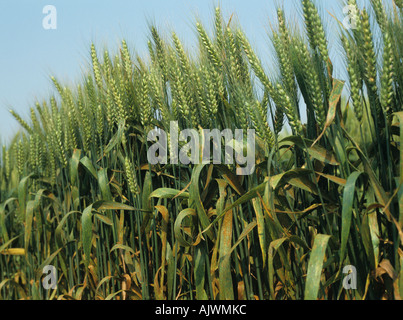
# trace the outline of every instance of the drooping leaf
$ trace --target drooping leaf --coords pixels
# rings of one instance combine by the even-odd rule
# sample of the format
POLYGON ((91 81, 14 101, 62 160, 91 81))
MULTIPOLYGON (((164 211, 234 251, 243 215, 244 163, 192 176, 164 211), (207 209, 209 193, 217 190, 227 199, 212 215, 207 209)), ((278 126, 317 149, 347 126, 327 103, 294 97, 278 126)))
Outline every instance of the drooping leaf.
POLYGON ((170 199, 174 198, 175 197, 187 199, 189 198, 189 193, 187 192, 182 192, 179 190, 168 188, 159 188, 151 193, 149 197, 151 198, 170 199))

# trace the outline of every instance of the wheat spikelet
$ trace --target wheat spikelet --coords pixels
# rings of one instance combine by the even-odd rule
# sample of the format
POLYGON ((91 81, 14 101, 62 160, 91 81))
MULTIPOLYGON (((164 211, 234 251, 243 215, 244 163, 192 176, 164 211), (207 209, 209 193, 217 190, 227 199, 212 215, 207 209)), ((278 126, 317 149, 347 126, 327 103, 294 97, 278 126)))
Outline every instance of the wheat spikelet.
POLYGON ((127 112, 126 108, 128 109, 132 109, 130 112, 135 113, 131 105, 127 103, 128 97, 130 91, 128 79, 127 78, 124 74, 125 72, 120 59, 118 55, 115 55, 114 62, 114 78, 116 82, 116 88, 120 98, 124 112, 127 113, 127 112), (123 106, 127 106, 126 107, 125 109, 123 106))
POLYGON ((50 143, 50 146, 48 151, 49 153, 48 152, 49 165, 50 163, 49 169, 51 180, 53 184, 56 183, 56 156, 54 152, 54 148, 50 143))
POLYGON ((35 161, 35 167, 37 168, 41 168, 43 163, 42 159, 43 155, 43 143, 40 138, 38 134, 36 134, 35 137, 35 155, 34 153, 35 161))
MULTIPOLYGON (((179 60, 179 64, 180 68, 176 74, 180 83, 180 88, 183 92, 183 97, 186 101, 186 104, 192 119, 193 124, 198 121, 197 113, 195 112, 194 107, 195 103, 192 91, 192 87, 194 78, 193 77, 193 73, 191 69, 189 59, 185 53, 183 46, 179 39, 175 33, 173 33, 173 39, 177 56, 179 60)), ((176 65, 176 62, 173 63, 176 65)))
POLYGON ((248 116, 249 116, 252 123, 253 127, 256 131, 259 137, 264 138, 265 138, 265 131, 259 118, 256 111, 257 106, 255 102, 250 102, 246 100, 245 103, 244 102, 247 112, 248 116))
POLYGON ((23 175, 24 167, 24 153, 22 140, 21 139, 18 141, 17 150, 17 167, 19 175, 21 176, 23 175))
POLYGON ((96 120, 97 126, 96 125, 98 137, 101 144, 102 145, 104 141, 104 113, 102 108, 100 104, 99 106, 98 104, 96 116, 96 120))
POLYGON ((290 96, 296 96, 296 85, 295 81, 294 72, 290 58, 288 48, 290 47, 285 47, 283 42, 278 34, 273 33, 273 43, 276 50, 277 55, 280 65, 280 69, 282 77, 284 81, 285 87, 287 91, 290 96))
POLYGON ((276 87, 278 95, 277 95, 280 103, 280 107, 284 110, 284 112, 288 119, 288 121, 291 127, 295 132, 297 134, 303 135, 302 134, 302 125, 298 116, 298 113, 294 105, 291 101, 290 98, 284 90, 280 84, 277 84, 277 87, 276 87))
MULTIPOLYGON (((186 99, 187 99, 190 111, 191 121, 193 128, 197 128, 201 123, 201 111, 198 107, 198 101, 197 82, 195 73, 196 71, 196 66, 193 66, 191 71, 190 72, 190 77, 185 88, 186 99)), ((186 82, 186 78, 182 79, 186 82)))
POLYGON ((274 131, 277 136, 279 135, 283 128, 284 124, 284 111, 282 107, 278 105, 275 111, 274 122, 274 131))
POLYGON ((66 134, 68 138, 67 145, 71 151, 77 148, 78 147, 77 142, 77 137, 75 127, 74 125, 75 121, 74 121, 72 112, 68 111, 67 114, 67 130, 66 134))
POLYGON ((350 14, 352 21, 354 21, 356 25, 354 29, 352 30, 356 39, 359 39, 362 27, 361 22, 360 15, 360 11, 357 4, 357 0, 348 0, 348 5, 352 8, 352 12, 351 10, 350 14))
POLYGON ((209 114, 213 119, 216 115, 218 111, 218 103, 216 97, 216 92, 214 88, 215 88, 209 71, 207 67, 203 67, 202 69, 206 87, 207 89, 207 106, 209 114))
POLYGON ((288 28, 286 22, 286 20, 284 12, 280 7, 277 11, 277 15, 279 27, 279 31, 281 35, 282 39, 282 43, 283 42, 285 47, 290 47, 290 36, 288 28))
POLYGON ((117 108, 116 113, 117 118, 117 122, 121 121, 122 120, 127 120, 128 116, 123 104, 121 97, 121 95, 119 91, 115 81, 113 77, 110 80, 111 91, 114 103, 117 108))
POLYGON ((89 112, 93 114, 93 115, 96 114, 96 109, 99 104, 103 99, 103 91, 99 92, 97 92, 96 87, 95 87, 93 78, 90 74, 86 79, 85 84, 85 90, 84 90, 86 98, 89 100, 90 108, 89 112))
POLYGON ((357 54, 356 54, 351 46, 350 42, 344 36, 343 43, 346 54, 348 65, 347 70, 349 75, 351 96, 356 117, 361 123, 363 118, 363 109, 360 94, 360 90, 362 86, 359 80, 360 76, 358 66, 357 54))
POLYGON ((186 120, 190 113, 190 111, 188 103, 185 92, 185 87, 186 85, 183 80, 176 57, 171 57, 171 60, 169 72, 171 80, 172 88, 172 94, 173 98, 178 107, 179 114, 174 114, 175 118, 183 116, 186 120))
POLYGON ((66 154, 63 143, 62 142, 62 134, 63 136, 62 123, 61 116, 62 115, 58 114, 57 119, 57 126, 56 133, 57 143, 59 151, 60 161, 63 165, 65 167, 66 167, 68 163, 66 154))
POLYGON ((200 107, 199 110, 201 123, 202 127, 206 127, 209 123, 210 121, 209 114, 206 101, 207 101, 207 98, 205 97, 203 85, 202 81, 201 76, 200 76, 203 72, 201 68, 193 71, 193 77, 195 80, 196 93, 197 97, 197 102, 200 107))
POLYGON ((151 41, 149 40, 147 43, 148 47, 148 51, 151 61, 152 65, 156 65, 157 64, 157 60, 155 52, 151 41))
POLYGON ((49 123, 49 120, 48 120, 50 116, 49 117, 48 107, 46 103, 46 101, 44 101, 42 107, 41 104, 38 102, 37 101, 35 105, 40 117, 44 132, 45 132, 45 135, 48 131, 49 123))
POLYGON ((308 0, 303 0, 302 2, 304 17, 306 28, 306 29, 311 47, 314 49, 318 46, 314 28, 313 16, 314 6, 312 2, 308 0))
POLYGON ((377 90, 376 81, 377 77, 376 64, 376 58, 374 50, 373 38, 370 25, 369 18, 367 11, 364 8, 362 15, 362 29, 364 42, 363 45, 363 53, 366 65, 366 70, 365 74, 369 87, 369 89, 376 93, 377 90))
MULTIPOLYGON (((71 125, 79 123, 78 124, 83 123, 81 122, 81 118, 80 116, 72 93, 71 90, 66 88, 64 91, 63 98, 63 102, 67 111, 67 112, 71 112, 71 125)), ((52 114, 54 115, 58 113, 58 109, 54 98, 53 97, 51 101, 52 109, 52 114)))
POLYGON ((394 89, 393 85, 394 77, 394 55, 391 41, 388 31, 384 35, 384 44, 383 63, 383 67, 381 79, 381 100, 382 106, 384 110, 388 116, 390 118, 394 108, 393 102, 394 100, 394 89))
MULTIPOLYGON (((78 137, 82 138, 83 145, 85 150, 87 150, 86 140, 84 136, 85 134, 80 135, 80 128, 83 123, 81 118, 78 114, 72 95, 66 91, 65 96, 65 102, 61 105, 64 106, 60 112, 64 114, 63 119, 63 127, 56 130, 63 130, 64 142, 64 147, 67 150, 74 150, 77 146, 78 141, 77 138, 78 137)), ((60 134, 60 139, 62 138, 62 134, 60 134)), ((82 128, 83 132, 86 129, 82 128)))
MULTIPOLYGON (((291 61, 290 56, 290 49, 291 47, 289 43, 288 32, 286 31, 281 31, 287 33, 285 34, 281 33, 273 32, 272 39, 273 44, 276 52, 280 67, 281 75, 286 89, 288 93, 292 96, 296 94, 296 85, 295 81, 294 72, 291 61)), ((284 24, 283 18, 284 20, 283 14, 281 10, 278 11, 279 21, 282 21, 281 24, 284 24)), ((285 29, 285 26, 281 27, 285 29)))
POLYGON ((39 171, 42 165, 42 152, 41 141, 40 136, 36 133, 34 133, 34 134, 30 136, 29 143, 29 163, 31 167, 31 169, 35 172, 39 171))
POLYGON ((103 59, 103 63, 101 66, 102 70, 106 80, 110 80, 109 79, 112 75, 112 64, 108 50, 104 50, 103 59))
MULTIPOLYGON (((51 97, 50 101, 52 112, 52 116, 53 120, 49 124, 49 128, 52 134, 51 140, 52 142, 52 146, 55 150, 55 154, 59 157, 60 162, 64 167, 67 166, 67 159, 63 145, 62 141, 63 129, 63 125, 60 112, 59 111, 55 97, 51 97)), ((64 96, 69 100, 71 92, 66 87, 64 96)))
POLYGON ((138 194, 141 192, 140 191, 132 164, 128 157, 126 157, 125 160, 125 171, 130 191, 134 194, 138 194))
POLYGON ((174 118, 175 119, 179 119, 185 116, 184 114, 184 110, 183 105, 181 102, 181 100, 178 91, 177 85, 177 81, 173 81, 172 84, 172 102, 170 108, 171 106, 171 112, 174 118))
POLYGON ((140 115, 141 123, 144 127, 148 127, 148 126, 151 122, 152 113, 149 98, 149 80, 146 75, 144 75, 142 80, 140 94, 140 115))
POLYGON ((275 90, 272 84, 266 75, 259 59, 254 52, 244 34, 239 30, 238 29, 237 36, 240 41, 251 66, 254 72, 259 79, 268 91, 272 98, 275 94, 275 90))
POLYGON ((224 41, 223 22, 221 11, 220 7, 216 7, 215 10, 215 21, 214 19, 215 25, 214 23, 215 29, 215 36, 217 47, 222 49, 223 47, 224 41))
POLYGON ((101 73, 100 63, 99 62, 94 44, 91 44, 91 55, 93 70, 94 75, 96 83, 99 89, 103 87, 103 83, 101 73))
POLYGON ((236 85, 236 82, 234 82, 232 90, 233 92, 233 97, 229 100, 233 100, 233 105, 235 109, 236 115, 236 125, 245 131, 249 128, 249 121, 251 117, 253 123, 254 111, 250 105, 249 101, 250 99, 244 91, 242 86, 236 85))
POLYGON ((385 32, 386 30, 387 18, 385 10, 383 5, 382 0, 371 0, 371 4, 373 8, 375 13, 376 19, 380 28, 382 32, 385 32))
POLYGON ((29 134, 33 134, 33 130, 29 126, 14 110, 11 110, 9 111, 12 115, 20 124, 29 134))
POLYGON ((306 28, 312 49, 318 48, 324 62, 327 64, 329 60, 329 56, 326 37, 322 22, 317 9, 314 4, 311 0, 302 0, 306 28))
POLYGON ((224 37, 228 40, 226 41, 227 47, 227 53, 228 51, 227 59, 229 59, 230 69, 230 74, 237 79, 241 79, 241 72, 239 64, 237 62, 238 55, 234 36, 232 31, 229 27, 226 30, 226 37, 224 37))
POLYGON ((10 178, 11 169, 10 166, 10 155, 9 150, 6 149, 4 145, 3 150, 4 160, 4 164, 6 179, 9 180, 10 178))
POLYGON ((384 115, 381 104, 379 100, 378 94, 377 77, 378 74, 377 69, 377 62, 375 52, 375 48, 372 35, 368 12, 364 9, 361 16, 362 26, 362 37, 363 41, 361 45, 361 50, 363 51, 364 63, 365 63, 364 78, 366 85, 368 89, 368 94, 370 98, 373 117, 376 119, 377 126, 381 128, 384 127, 384 120, 383 122, 384 115))
POLYGON ((114 106, 114 104, 112 94, 110 89, 108 87, 106 94, 106 116, 108 124, 108 126, 112 127, 114 125, 113 124, 117 123, 117 118, 118 118, 117 114, 116 109, 114 106))
POLYGON ((127 81, 126 86, 132 78, 133 74, 133 70, 132 68, 133 64, 129 50, 127 44, 125 40, 122 40, 122 47, 121 52, 123 64, 127 81))
POLYGON ((34 108, 30 108, 30 116, 32 124, 33 131, 37 133, 40 132, 41 132, 41 128, 39 122, 34 108))
POLYGON ((258 102, 256 99, 255 104, 259 121, 260 131, 262 132, 262 136, 270 148, 272 147, 274 143, 274 139, 273 134, 268 123, 267 116, 267 102, 263 101, 263 103, 258 102))
POLYGON ((155 51, 156 53, 154 57, 155 59, 156 64, 159 66, 161 71, 164 78, 165 80, 168 76, 168 71, 169 73, 168 66, 169 68, 167 61, 168 57, 167 56, 165 44, 161 38, 155 26, 152 26, 151 29, 152 38, 153 38, 155 46, 155 51))
POLYGON ((165 96, 162 89, 162 80, 161 78, 163 77, 159 72, 158 70, 154 69, 150 71, 150 73, 149 82, 148 82, 150 90, 151 96, 153 98, 156 108, 154 109, 159 110, 162 121, 166 122, 168 124, 171 119, 171 114, 165 102, 165 96))
POLYGON ((280 64, 280 68, 282 76, 285 81, 286 88, 291 97, 294 97, 295 100, 297 96, 297 86, 295 78, 295 74, 291 60, 291 49, 292 47, 290 41, 291 41, 288 28, 287 29, 286 22, 284 12, 279 8, 277 12, 279 27, 279 34, 273 31, 273 43, 276 50, 277 54, 280 64))
POLYGON ((179 59, 181 69, 186 79, 189 79, 191 74, 189 60, 185 53, 183 46, 181 42, 175 32, 173 32, 172 35, 176 53, 179 59))
POLYGON ((296 43, 294 48, 297 53, 300 60, 299 62, 303 71, 305 80, 309 89, 308 91, 316 117, 316 121, 320 129, 324 129, 323 128, 326 118, 326 111, 324 106, 323 99, 322 89, 320 85, 320 81, 318 75, 316 71, 307 45, 301 42, 302 43, 296 43))
POLYGON ((196 24, 197 33, 198 32, 201 45, 201 47, 205 50, 210 61, 214 66, 215 68, 220 69, 221 69, 222 65, 222 63, 218 57, 218 54, 216 50, 202 25, 198 22, 196 24))
POLYGON ((29 139, 29 157, 28 161, 29 165, 32 169, 34 172, 36 169, 36 160, 35 162, 36 155, 36 151, 37 147, 36 142, 36 133, 35 135, 31 135, 29 139))
POLYGON ((91 122, 89 119, 87 112, 87 107, 86 109, 84 103, 84 98, 81 86, 78 86, 78 97, 77 102, 79 115, 80 117, 84 132, 84 140, 83 138, 84 146, 85 146, 83 150, 88 151, 89 145, 93 144, 92 143, 92 138, 94 134, 93 135, 92 129, 93 127, 91 122))
POLYGON ((52 75, 51 79, 55 87, 60 95, 61 96, 63 96, 63 92, 64 92, 63 88, 56 78, 53 76, 52 75))
POLYGON ((273 133, 272 133, 268 124, 267 115, 269 109, 268 109, 270 106, 270 111, 271 115, 273 118, 274 133, 277 137, 282 130, 284 123, 284 113, 283 109, 279 106, 278 105, 276 109, 274 114, 273 116, 272 109, 272 105, 270 99, 269 94, 267 90, 265 90, 263 97, 263 98, 260 104, 261 114, 265 114, 265 118, 263 115, 262 117, 266 120, 266 124, 270 131, 270 133, 268 133, 267 140, 268 141, 274 140, 273 133))

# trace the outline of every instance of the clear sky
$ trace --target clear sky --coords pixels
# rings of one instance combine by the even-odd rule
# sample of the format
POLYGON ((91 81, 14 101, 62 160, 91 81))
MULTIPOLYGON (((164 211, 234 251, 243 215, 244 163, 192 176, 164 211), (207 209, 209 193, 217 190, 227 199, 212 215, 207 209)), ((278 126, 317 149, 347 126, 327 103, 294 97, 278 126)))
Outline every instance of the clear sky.
MULTIPOLYGON (((233 12, 261 57, 269 53, 267 31, 270 27, 270 22, 275 23, 275 10, 278 5, 284 5, 287 16, 293 18, 301 16, 300 0, 141 0, 10 0, 0 0, 0 141, 8 141, 18 129, 18 124, 9 113, 9 109, 14 109, 26 120, 29 115, 29 109, 38 100, 47 99, 54 92, 50 78, 52 74, 63 83, 80 81, 82 72, 89 66, 90 43, 94 42, 100 51, 106 46, 113 52, 117 49, 122 39, 126 39, 130 48, 142 55, 147 55, 148 22, 154 22, 162 30, 174 30, 185 43, 191 46, 195 38, 194 21, 197 16, 208 26, 212 24, 215 5, 219 3, 227 20, 233 12), (43 29, 42 20, 47 15, 42 12, 45 5, 53 5, 57 10, 57 30, 47 30, 43 29)), ((329 0, 321 0, 322 13, 329 16, 328 12, 341 11, 340 6, 329 0)))

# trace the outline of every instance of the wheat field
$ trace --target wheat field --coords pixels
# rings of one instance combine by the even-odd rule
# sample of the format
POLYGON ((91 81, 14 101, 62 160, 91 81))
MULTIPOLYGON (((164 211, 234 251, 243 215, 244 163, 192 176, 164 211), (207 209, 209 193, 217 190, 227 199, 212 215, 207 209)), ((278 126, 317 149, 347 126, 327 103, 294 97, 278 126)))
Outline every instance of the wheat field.
POLYGON ((381 0, 367 0, 363 9, 353 0, 345 1, 355 13, 356 28, 346 29, 340 21, 338 30, 326 30, 324 23, 331 15, 321 15, 313 0, 301 0, 301 22, 291 21, 280 6, 269 36, 275 63, 269 65, 258 55, 235 19, 224 20, 220 8, 215 9, 212 31, 198 21, 194 26, 199 45, 191 52, 184 46, 179 34, 161 32, 156 25, 151 26, 146 59, 130 51, 127 41, 122 41, 118 52, 99 51, 93 44, 89 47, 92 67, 75 86, 65 86, 52 76, 55 95, 32 104, 29 120, 11 111, 21 126, 20 132, 0 149, 0 298, 6 300, 225 300, 400 300, 403 296, 403 40, 403 0, 390 0, 391 6, 384 6, 381 0), (168 132, 171 121, 177 121, 180 128, 211 129, 254 129, 256 133, 256 166, 252 176, 236 175, 237 164, 149 164, 147 133, 155 127, 168 132), (54 266, 57 276, 57 287, 48 290, 43 286, 44 266, 54 266), (345 287, 345 267, 354 267, 353 288, 345 287), (337 48, 343 62, 334 66, 329 53, 329 45, 337 48), (336 69, 345 71, 346 79, 333 77, 336 69))

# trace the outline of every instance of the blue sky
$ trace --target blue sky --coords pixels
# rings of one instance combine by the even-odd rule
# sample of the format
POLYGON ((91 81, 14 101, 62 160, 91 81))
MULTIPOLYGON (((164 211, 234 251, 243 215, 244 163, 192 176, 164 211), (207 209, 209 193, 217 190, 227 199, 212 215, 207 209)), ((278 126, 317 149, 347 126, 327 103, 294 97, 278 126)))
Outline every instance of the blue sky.
MULTIPOLYGON (((131 49, 142 55, 147 55, 148 22, 155 22, 161 30, 174 30, 189 47, 195 39, 193 24, 197 16, 207 25, 211 25, 215 6, 219 3, 227 20, 233 12, 261 56, 267 55, 269 50, 267 32, 271 22, 275 24, 275 10, 278 5, 284 5, 287 16, 299 17, 301 12, 298 0, 152 0, 145 1, 131 0, 46 0, 0 0, 0 139, 7 142, 18 129, 18 124, 7 111, 12 108, 26 119, 29 115, 29 108, 33 106, 37 100, 41 101, 54 92, 50 78, 52 74, 65 84, 80 81, 82 72, 89 66, 89 49, 92 41, 100 51, 106 46, 113 52, 119 45, 121 39, 126 39, 131 49), (45 30, 42 25, 42 21, 45 16, 42 12, 45 5, 53 5, 57 10, 57 30, 45 30)), ((341 11, 339 6, 332 1, 321 0, 322 13, 328 15, 327 11, 341 11)))

